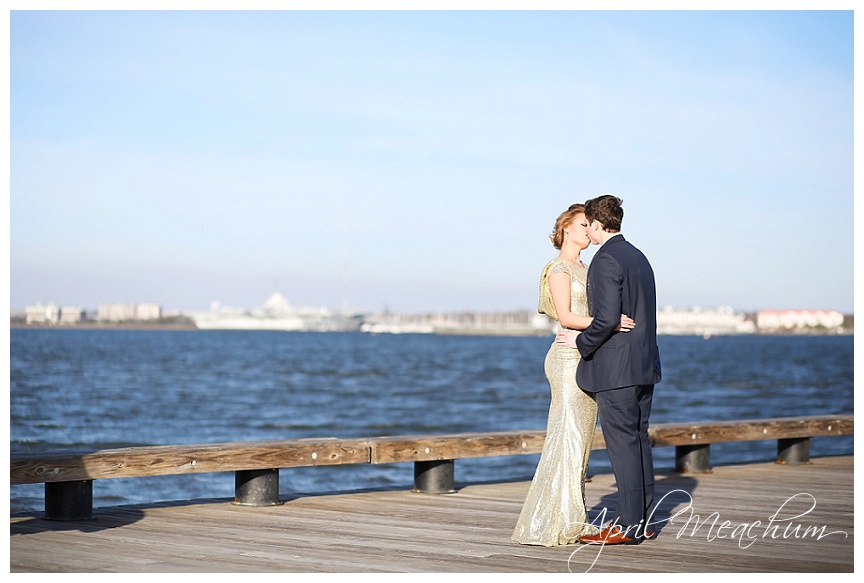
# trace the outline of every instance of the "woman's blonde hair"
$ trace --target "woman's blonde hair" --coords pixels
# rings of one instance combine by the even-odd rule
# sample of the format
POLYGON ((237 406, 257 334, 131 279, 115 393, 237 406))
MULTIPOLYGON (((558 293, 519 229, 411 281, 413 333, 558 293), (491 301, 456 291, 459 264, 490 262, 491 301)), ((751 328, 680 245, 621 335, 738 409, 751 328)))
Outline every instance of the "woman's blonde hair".
POLYGON ((562 248, 565 236, 563 231, 572 224, 578 214, 584 214, 585 208, 584 204, 577 203, 571 205, 568 209, 560 214, 556 221, 552 232, 549 237, 554 247, 559 250, 562 248))

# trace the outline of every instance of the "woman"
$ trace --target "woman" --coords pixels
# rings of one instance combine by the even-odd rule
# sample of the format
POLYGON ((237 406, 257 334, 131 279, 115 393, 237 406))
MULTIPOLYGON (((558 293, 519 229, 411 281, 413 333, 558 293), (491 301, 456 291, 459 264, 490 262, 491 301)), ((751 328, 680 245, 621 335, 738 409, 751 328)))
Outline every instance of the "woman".
MULTIPOLYGON (((599 528, 588 524, 585 503, 585 476, 597 418, 597 407, 594 397, 582 391, 576 384, 576 370, 581 356, 576 349, 553 342, 545 358, 545 372, 551 388, 551 397, 546 438, 537 468, 511 539, 522 544, 553 546, 577 542, 579 536, 599 533, 599 528)), ((583 331, 590 323, 586 295, 587 268, 580 259, 580 253, 590 244, 583 204, 574 204, 559 216, 550 239, 560 254, 546 265, 541 276, 539 310, 558 322, 560 327, 583 331)), ((632 328, 634 321, 622 315, 620 330, 626 331, 632 328)))

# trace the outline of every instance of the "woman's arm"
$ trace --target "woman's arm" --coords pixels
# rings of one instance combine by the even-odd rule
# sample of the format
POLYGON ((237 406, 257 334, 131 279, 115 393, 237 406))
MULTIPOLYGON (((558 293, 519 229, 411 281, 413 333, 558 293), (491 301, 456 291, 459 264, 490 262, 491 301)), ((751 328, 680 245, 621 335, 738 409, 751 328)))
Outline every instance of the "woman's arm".
MULTIPOLYGON (((571 300, 570 296, 571 290, 570 276, 562 271, 549 276, 548 280, 553 301, 561 326, 573 330, 584 330, 592 323, 593 318, 589 316, 583 316, 572 313, 570 309, 571 300)), ((614 330, 626 332, 635 327, 635 322, 628 316, 621 314, 619 326, 614 330)))
POLYGON ((559 272, 550 275, 548 278, 549 286, 553 301, 561 326, 575 330, 583 330, 590 325, 592 318, 588 316, 581 316, 571 312, 571 282, 570 277, 567 273, 559 272))

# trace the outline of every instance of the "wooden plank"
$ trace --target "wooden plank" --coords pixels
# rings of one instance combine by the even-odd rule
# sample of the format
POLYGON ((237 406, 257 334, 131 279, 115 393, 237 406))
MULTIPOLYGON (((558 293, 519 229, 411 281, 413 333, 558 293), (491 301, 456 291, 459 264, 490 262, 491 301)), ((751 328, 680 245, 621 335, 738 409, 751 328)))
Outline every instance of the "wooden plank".
POLYGON ((795 438, 854 434, 854 418, 851 414, 837 416, 821 416, 716 422, 669 424, 652 425, 649 431, 654 447, 664 446, 697 445, 724 442, 795 438))
MULTIPOLYGON (((712 474, 686 475, 658 469, 656 486, 662 522, 658 539, 633 547, 596 549, 579 545, 546 548, 518 544, 509 540, 530 483, 524 482, 461 485, 456 494, 423 495, 404 489, 293 497, 280 506, 255 508, 235 506, 226 499, 168 503, 96 509, 96 521, 57 523, 40 519, 37 512, 11 516, 10 572, 154 573, 165 572, 242 573, 361 573, 490 572, 609 573, 822 573, 854 571, 854 461, 851 457, 815 458, 811 463, 794 466, 769 463, 717 467, 712 474), (768 522, 787 500, 801 493, 813 494, 813 509, 795 520, 783 520, 776 536, 764 536, 768 522), (794 532, 783 535, 784 526, 801 523, 846 532, 817 539, 794 532), (745 549, 729 528, 719 532, 720 523, 752 524, 759 519, 763 524, 750 530, 755 539, 745 549), (688 504, 704 523, 694 535, 685 521, 688 504), (718 518, 711 531, 709 518, 714 512, 718 518)), ((587 501, 592 519, 616 500, 615 480, 611 474, 597 474, 587 486, 587 501)), ((788 518, 811 506, 804 502, 786 507, 788 518)))
MULTIPOLYGON (((372 463, 386 463, 416 461, 428 461, 465 458, 540 453, 545 439, 546 431, 534 431, 401 436, 370 438, 372 463)), ((719 422, 654 424, 650 427, 649 434, 655 447, 705 444, 736 441, 747 441, 854 434, 854 418, 850 415, 842 415, 719 422)), ((597 428, 592 445, 593 450, 605 449, 605 442, 601 428, 597 428)))
MULTIPOLYGON (((80 453, 68 452, 14 455, 10 459, 10 484, 17 484, 160 475, 282 468, 321 465, 410 462, 540 453, 545 439, 545 431, 535 430, 441 435, 396 436, 348 439, 318 438, 294 440, 121 448, 80 453)), ((854 418, 850 415, 719 422, 652 425, 648 432, 655 447, 704 444, 727 442, 854 434, 854 418)), ((602 431, 597 428, 591 449, 605 449, 602 431)))
POLYGON ((472 433, 444 435, 423 435, 382 437, 370 439, 372 463, 386 463, 418 461, 448 460, 477 457, 499 456, 534 453, 541 452, 546 431, 526 431, 524 432, 506 432, 472 433))
MULTIPOLYGON (((371 464, 386 463, 409 462, 529 454, 541 453, 546 437, 546 430, 533 431, 452 434, 448 435, 433 435, 401 436, 370 438, 371 452, 371 464)), ((595 431, 592 444, 592 450, 605 449, 605 441, 603 437, 602 429, 598 427, 595 431)))
POLYGON ((111 478, 265 469, 306 466, 370 463, 370 447, 365 439, 314 438, 288 441, 267 441, 173 446, 131 447, 77 454, 62 453, 33 456, 12 456, 10 462, 10 484, 17 484, 111 478))

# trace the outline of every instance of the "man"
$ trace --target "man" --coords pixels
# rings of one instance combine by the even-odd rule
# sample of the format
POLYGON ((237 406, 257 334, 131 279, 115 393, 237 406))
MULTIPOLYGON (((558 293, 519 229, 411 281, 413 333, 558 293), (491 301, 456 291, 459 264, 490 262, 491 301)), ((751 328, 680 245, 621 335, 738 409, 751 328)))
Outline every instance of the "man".
POLYGON ((618 503, 611 525, 596 535, 580 537, 580 542, 591 544, 638 544, 655 534, 646 530, 648 510, 653 501, 654 477, 651 444, 647 434, 654 387, 661 378, 659 352, 656 340, 656 298, 654 273, 646 257, 619 233, 623 216, 622 200, 610 194, 586 201, 585 211, 590 241, 600 246, 589 267, 587 278, 587 295, 592 323, 581 333, 566 331, 558 336, 558 341, 577 347, 582 357, 576 375, 580 389, 595 395, 607 451, 617 483, 618 503), (635 320, 635 327, 629 332, 616 332, 622 313, 635 320))

